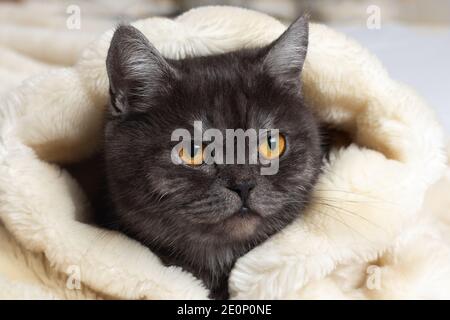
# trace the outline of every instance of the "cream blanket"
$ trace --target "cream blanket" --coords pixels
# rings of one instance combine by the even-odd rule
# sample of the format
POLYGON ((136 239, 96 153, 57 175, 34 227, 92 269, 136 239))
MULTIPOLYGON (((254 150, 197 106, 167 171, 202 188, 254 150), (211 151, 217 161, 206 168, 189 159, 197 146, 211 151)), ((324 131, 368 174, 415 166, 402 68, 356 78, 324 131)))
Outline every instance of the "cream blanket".
MULTIPOLYGON (((314 192, 314 199, 302 216, 284 230, 238 260, 229 280, 232 298, 342 298, 346 299, 411 298, 450 298, 450 172, 446 164, 443 133, 430 108, 409 88, 391 79, 376 58, 352 40, 322 25, 311 24, 309 49, 303 75, 305 97, 320 119, 350 134, 353 144, 334 149, 314 192)), ((51 67, 32 61, 5 48, 1 52, 0 79, 15 75, 19 83, 25 74, 38 73, 13 90, 7 81, 0 82, 4 92, 0 100, 0 298, 65 298, 204 299, 209 294, 200 281, 177 267, 166 267, 145 247, 121 234, 97 228, 88 223, 91 211, 85 192, 63 166, 85 160, 98 150, 108 92, 105 58, 113 31, 111 30, 87 47, 75 65, 68 67, 51 67)), ((258 46, 271 42, 285 30, 285 26, 271 17, 251 11, 228 7, 205 7, 192 10, 174 19, 150 18, 134 23, 166 57, 175 58, 224 52, 238 48, 258 46)))

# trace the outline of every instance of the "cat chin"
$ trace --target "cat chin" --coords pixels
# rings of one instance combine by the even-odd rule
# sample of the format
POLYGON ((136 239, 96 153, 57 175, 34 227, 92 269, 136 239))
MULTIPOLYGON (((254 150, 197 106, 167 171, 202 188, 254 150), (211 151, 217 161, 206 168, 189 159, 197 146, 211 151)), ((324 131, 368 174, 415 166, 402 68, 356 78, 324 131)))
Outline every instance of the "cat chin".
POLYGON ((223 221, 221 227, 228 236, 229 237, 236 240, 243 240, 248 238, 255 234, 257 230, 257 227, 261 224, 262 220, 261 216, 254 212, 249 211, 245 213, 237 212, 223 221))

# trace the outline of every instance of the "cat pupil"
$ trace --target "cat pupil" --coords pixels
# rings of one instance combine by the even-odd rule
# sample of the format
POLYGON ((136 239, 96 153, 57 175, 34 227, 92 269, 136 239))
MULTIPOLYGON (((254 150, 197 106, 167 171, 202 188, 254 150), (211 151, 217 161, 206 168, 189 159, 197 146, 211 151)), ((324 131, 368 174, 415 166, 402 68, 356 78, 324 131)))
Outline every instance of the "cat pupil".
POLYGON ((273 137, 269 136, 268 139, 268 145, 271 150, 275 150, 277 147, 277 141, 275 137, 273 137))
POLYGON ((200 146, 195 144, 196 143, 191 143, 190 154, 191 158, 194 158, 196 156, 200 149, 200 146))

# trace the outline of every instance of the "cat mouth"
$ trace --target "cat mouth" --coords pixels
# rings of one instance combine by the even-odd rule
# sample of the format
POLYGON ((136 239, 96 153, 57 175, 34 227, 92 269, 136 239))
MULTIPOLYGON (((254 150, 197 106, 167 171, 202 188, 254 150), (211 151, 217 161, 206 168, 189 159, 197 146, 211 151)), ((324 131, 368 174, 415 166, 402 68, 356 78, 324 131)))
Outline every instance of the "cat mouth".
POLYGON ((238 216, 243 218, 248 217, 253 217, 260 216, 260 214, 246 205, 242 205, 238 211, 237 210, 233 216, 238 216))
POLYGON ((250 210, 247 206, 243 205, 238 211, 238 213, 244 215, 244 214, 248 214, 250 211, 250 210))

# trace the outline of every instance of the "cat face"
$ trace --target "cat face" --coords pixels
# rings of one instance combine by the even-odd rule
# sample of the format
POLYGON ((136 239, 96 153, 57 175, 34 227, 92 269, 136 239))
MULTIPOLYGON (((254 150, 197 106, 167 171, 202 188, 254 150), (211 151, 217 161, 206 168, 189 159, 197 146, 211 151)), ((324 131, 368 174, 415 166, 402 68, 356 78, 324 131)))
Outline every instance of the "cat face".
MULTIPOLYGON (((109 193, 121 228, 145 243, 158 243, 163 246, 181 242, 209 243, 252 242, 263 239, 284 227, 298 215, 307 203, 320 168, 321 157, 318 127, 312 114, 302 101, 300 76, 307 49, 307 22, 301 17, 275 42, 265 48, 242 50, 219 55, 175 60, 164 59, 139 31, 129 26, 121 26, 115 32, 108 55, 107 66, 110 83, 111 104, 105 130, 105 153, 109 193), (175 129, 183 128, 193 133, 193 121, 201 121, 203 130, 214 128, 226 135, 226 129, 279 129, 276 157, 280 167, 274 175, 261 175, 262 164, 207 164, 201 161, 190 162, 196 154, 180 150, 180 165, 170 159, 175 146, 171 136, 175 129)), ((256 151, 263 155, 271 136, 264 136, 260 141, 256 151)), ((193 142, 201 148, 208 144, 193 142)))

